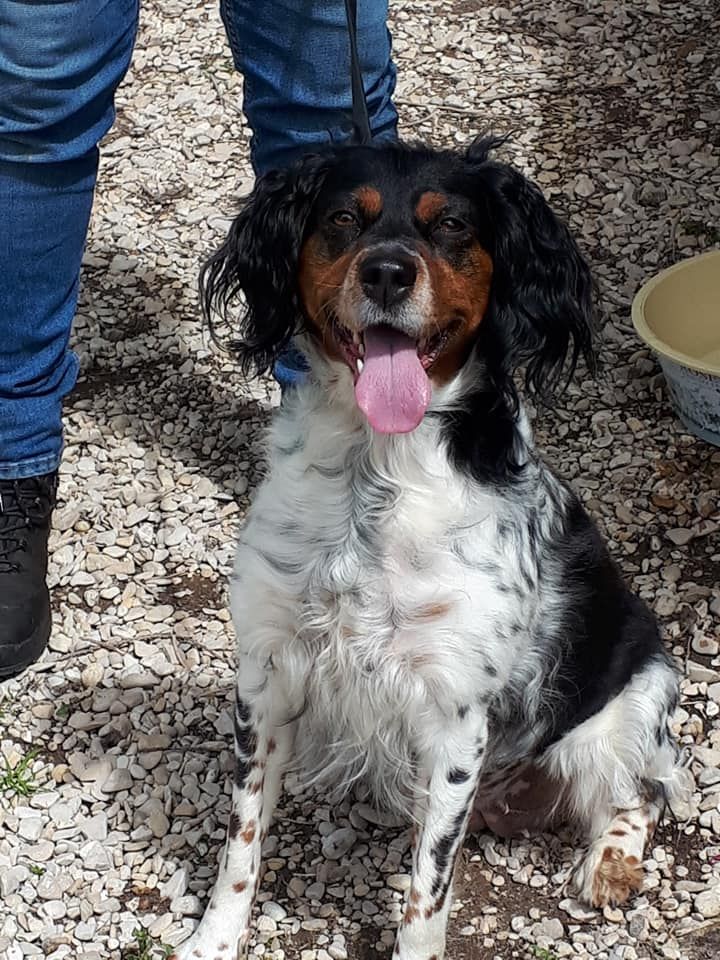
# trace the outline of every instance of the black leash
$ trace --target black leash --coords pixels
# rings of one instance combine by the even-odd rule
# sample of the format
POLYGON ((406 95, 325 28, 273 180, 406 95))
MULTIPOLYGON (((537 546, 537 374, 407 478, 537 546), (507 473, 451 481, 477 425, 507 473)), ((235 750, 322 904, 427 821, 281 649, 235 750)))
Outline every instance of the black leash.
POLYGON ((362 77, 362 73, 357 48, 357 0, 345 0, 346 15, 350 44, 351 77, 352 93, 352 117, 354 133, 354 139, 361 144, 369 144, 372 140, 367 103, 362 77))

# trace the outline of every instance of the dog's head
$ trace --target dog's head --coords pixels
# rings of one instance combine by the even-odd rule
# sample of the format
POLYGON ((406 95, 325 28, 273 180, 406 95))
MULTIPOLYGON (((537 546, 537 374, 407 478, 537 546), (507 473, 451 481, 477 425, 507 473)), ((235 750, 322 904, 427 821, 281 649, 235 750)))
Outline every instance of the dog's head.
POLYGON ((228 319, 240 292, 245 296, 234 347, 245 370, 266 371, 295 333, 304 332, 331 363, 339 365, 354 382, 357 403, 379 432, 405 432, 417 426, 429 404, 432 392, 454 380, 472 355, 480 359, 488 383, 514 397, 511 375, 519 364, 525 365, 528 391, 546 400, 573 370, 581 352, 592 363, 592 286, 589 271, 567 228, 556 218, 538 189, 513 168, 488 157, 497 140, 483 139, 463 153, 396 144, 370 147, 348 146, 307 157, 291 168, 262 177, 231 229, 226 242, 203 270, 203 302, 208 318, 217 310, 228 319))

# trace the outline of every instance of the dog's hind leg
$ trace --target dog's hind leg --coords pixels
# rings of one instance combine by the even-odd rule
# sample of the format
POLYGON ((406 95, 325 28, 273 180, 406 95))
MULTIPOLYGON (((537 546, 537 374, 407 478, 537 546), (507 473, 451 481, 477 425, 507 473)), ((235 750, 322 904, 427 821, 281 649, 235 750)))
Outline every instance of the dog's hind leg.
POLYGON ((471 812, 487 741, 487 724, 485 716, 479 712, 468 712, 448 730, 447 721, 435 716, 423 734, 424 747, 419 753, 419 769, 424 772, 420 786, 422 792, 418 804, 418 823, 413 850, 412 880, 405 912, 397 936, 394 955, 399 960, 440 960, 444 956, 447 921, 450 907, 452 880, 457 856, 464 837, 471 812))
POLYGON ((226 844, 220 862, 218 876, 211 899, 199 926, 191 938, 176 949, 170 960, 238 960, 244 956, 249 934, 250 915, 260 878, 262 843, 280 793, 283 769, 291 752, 294 735, 294 723, 277 722, 278 686, 272 674, 267 674, 245 657, 239 663, 237 696, 234 715, 235 735, 235 770, 226 844))
POLYGON ((643 886, 642 862, 645 846, 650 839, 666 807, 685 797, 691 788, 691 776, 683 765, 678 748, 669 731, 669 718, 676 702, 677 677, 669 663, 662 656, 650 660, 602 710, 571 730, 547 751, 540 761, 554 778, 564 783, 562 799, 563 810, 569 821, 584 828, 590 841, 588 849, 573 872, 570 886, 580 899, 595 907, 622 903, 643 886))

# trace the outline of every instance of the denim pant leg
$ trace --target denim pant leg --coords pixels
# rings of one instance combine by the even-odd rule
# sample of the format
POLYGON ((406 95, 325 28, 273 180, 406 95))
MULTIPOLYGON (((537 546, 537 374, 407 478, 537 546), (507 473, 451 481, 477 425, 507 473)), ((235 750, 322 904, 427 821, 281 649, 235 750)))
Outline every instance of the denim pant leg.
MULTIPOLYGON (((288 164, 297 156, 327 142, 347 140, 352 130, 350 115, 352 101, 349 44, 344 0, 220 0, 221 12, 236 66, 244 76, 244 111, 252 130, 251 157, 256 174, 288 164)), ((397 116, 392 100, 397 75, 391 59, 391 43, 387 25, 388 0, 360 0, 358 7, 358 50, 374 138, 396 137, 397 116)))
MULTIPOLYGON (((284 165, 321 144, 346 140, 352 132, 351 111, 352 104, 349 41, 344 0, 220 0, 222 15, 236 66, 244 75, 244 110, 252 130, 251 157, 256 174, 284 165)), ((392 99, 397 75, 391 57, 391 41, 387 26, 388 0, 360 0, 358 7, 358 46, 373 138, 378 139, 397 137, 397 115, 392 99)), ((304 377, 307 366, 301 354, 291 348, 275 364, 274 375, 282 387, 294 385, 304 377)))
POLYGON ((113 95, 129 65, 137 26, 138 0, 4 0, 0 5, 0 317, 0 479, 17 479, 53 471, 59 463, 62 445, 61 404, 76 380, 77 360, 68 348, 71 324, 76 309, 79 273, 92 203, 98 160, 97 143, 114 122, 113 95))

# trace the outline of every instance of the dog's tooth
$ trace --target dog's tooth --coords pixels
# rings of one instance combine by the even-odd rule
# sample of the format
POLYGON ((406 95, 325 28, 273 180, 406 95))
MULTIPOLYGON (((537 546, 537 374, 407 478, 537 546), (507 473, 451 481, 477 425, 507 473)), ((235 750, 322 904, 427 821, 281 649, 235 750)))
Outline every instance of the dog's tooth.
POLYGON ((356 362, 358 373, 362 373, 363 368, 364 366, 364 362, 362 359, 358 358, 356 362))

